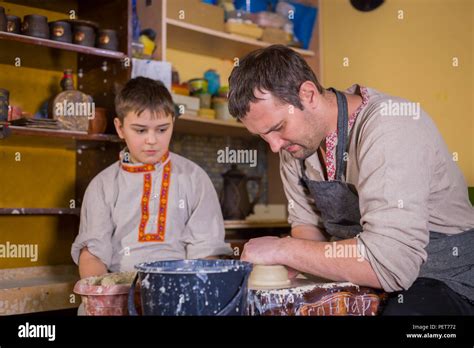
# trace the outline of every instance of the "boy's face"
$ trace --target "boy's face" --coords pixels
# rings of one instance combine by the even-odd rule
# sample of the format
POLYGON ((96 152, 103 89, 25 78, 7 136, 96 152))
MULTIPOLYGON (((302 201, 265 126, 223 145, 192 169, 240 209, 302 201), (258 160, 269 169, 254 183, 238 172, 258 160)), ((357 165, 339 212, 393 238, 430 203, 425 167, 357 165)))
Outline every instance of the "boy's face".
POLYGON ((125 140, 131 157, 131 162, 136 163, 153 164, 159 162, 164 154, 168 151, 170 140, 172 135, 174 118, 170 115, 159 114, 160 117, 156 117, 148 110, 144 110, 139 117, 135 112, 129 112, 124 119, 123 123, 117 118, 114 119, 114 124, 117 132, 120 138, 125 140))

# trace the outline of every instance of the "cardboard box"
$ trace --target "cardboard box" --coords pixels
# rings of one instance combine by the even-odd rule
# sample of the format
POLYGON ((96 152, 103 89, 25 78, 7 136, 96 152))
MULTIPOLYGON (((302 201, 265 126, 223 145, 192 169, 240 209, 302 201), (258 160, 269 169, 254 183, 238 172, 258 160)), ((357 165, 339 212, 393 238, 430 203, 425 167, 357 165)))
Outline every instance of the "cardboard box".
POLYGON ((200 107, 200 99, 196 97, 185 96, 173 93, 172 94, 172 98, 174 103, 178 105, 184 105, 186 110, 186 114, 189 111, 196 111, 196 114, 200 107))
POLYGON ((283 45, 289 44, 292 40, 292 38, 290 34, 281 29, 268 27, 263 30, 262 41, 263 41, 274 44, 285 44, 283 45))
POLYGON ((229 20, 225 25, 225 31, 229 33, 235 34, 248 37, 255 39, 259 39, 262 37, 263 33, 263 29, 258 26, 254 24, 233 22, 229 20))
POLYGON ((219 31, 224 31, 224 9, 218 6, 203 3, 199 0, 173 0, 167 2, 167 17, 172 19, 184 21, 183 22, 200 26, 219 31))

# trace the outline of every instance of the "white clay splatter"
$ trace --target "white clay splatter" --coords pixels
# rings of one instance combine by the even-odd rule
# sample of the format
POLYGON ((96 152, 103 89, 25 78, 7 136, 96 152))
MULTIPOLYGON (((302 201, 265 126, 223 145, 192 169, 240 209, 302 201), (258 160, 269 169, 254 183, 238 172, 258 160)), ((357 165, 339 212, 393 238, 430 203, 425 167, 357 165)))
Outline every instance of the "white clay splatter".
POLYGON ((206 273, 204 273, 198 272, 197 274, 196 272, 196 276, 203 282, 206 283, 208 279, 208 277, 206 273))
POLYGON ((176 311, 176 315, 180 315, 178 314, 180 313, 182 308, 182 304, 185 302, 184 295, 182 294, 179 295, 179 300, 176 311))
POLYGON ((142 279, 141 285, 143 288, 148 289, 150 288, 150 282, 148 281, 149 275, 148 273, 143 280, 142 279))

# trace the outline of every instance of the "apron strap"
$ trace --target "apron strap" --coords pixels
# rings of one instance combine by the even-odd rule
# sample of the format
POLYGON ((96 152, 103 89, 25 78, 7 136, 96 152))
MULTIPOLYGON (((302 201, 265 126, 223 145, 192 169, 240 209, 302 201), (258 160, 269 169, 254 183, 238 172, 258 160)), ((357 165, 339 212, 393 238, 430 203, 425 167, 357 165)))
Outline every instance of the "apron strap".
POLYGON ((302 185, 306 187, 308 179, 308 178, 306 174, 306 167, 304 158, 299 160, 301 172, 301 177, 299 181, 300 185, 302 185))
POLYGON ((342 181, 342 176, 345 176, 346 162, 344 159, 344 154, 346 150, 347 145, 348 129, 348 108, 346 96, 342 93, 333 88, 328 89, 336 94, 338 110, 337 136, 336 159, 336 180, 342 181))

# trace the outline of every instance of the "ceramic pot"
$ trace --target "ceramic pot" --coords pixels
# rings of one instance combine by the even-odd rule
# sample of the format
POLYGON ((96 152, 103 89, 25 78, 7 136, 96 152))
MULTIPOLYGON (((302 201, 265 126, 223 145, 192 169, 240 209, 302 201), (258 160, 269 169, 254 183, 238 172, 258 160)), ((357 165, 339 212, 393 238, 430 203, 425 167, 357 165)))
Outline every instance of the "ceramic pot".
POLYGON ((0 31, 7 31, 7 18, 5 13, 5 9, 2 7, 0 7, 0 31))
POLYGON ((116 31, 115 30, 107 29, 101 29, 98 34, 97 41, 97 47, 103 49, 111 50, 116 51, 118 50, 118 36, 116 31))
POLYGON ((0 121, 7 121, 8 117, 9 105, 9 91, 5 89, 0 88, 0 121))
POLYGON ((39 15, 33 14, 24 16, 24 18, 21 29, 22 34, 26 35, 45 39, 49 39, 49 28, 47 20, 47 17, 39 15))
POLYGON ((17 16, 16 16, 11 15, 7 16, 7 32, 18 34, 22 33, 21 32, 21 19, 17 16))
POLYGON ((188 81, 189 88, 191 93, 191 95, 196 95, 206 93, 208 92, 208 83, 206 79, 202 78, 196 78, 188 81))
POLYGON ((249 214, 253 213, 254 206, 260 198, 262 191, 262 183, 261 177, 253 176, 247 176, 246 174, 239 170, 236 164, 232 164, 231 169, 221 175, 224 179, 223 188, 221 192, 220 200, 223 216, 225 220, 244 220, 249 214), (252 202, 250 202, 247 184, 251 181, 255 181, 258 185, 258 191, 252 202))
POLYGON ((91 134, 97 134, 104 133, 105 130, 107 125, 106 108, 96 107, 94 117, 90 120, 89 121, 89 126, 88 133, 91 134))
POLYGON ((84 46, 94 47, 96 35, 95 34, 95 30, 93 27, 83 24, 74 24, 73 27, 73 43, 76 44, 84 46))
POLYGON ((62 42, 71 43, 72 41, 72 35, 71 26, 68 22, 62 21, 54 21, 56 22, 51 22, 49 23, 50 31, 50 36, 51 40, 62 42))

